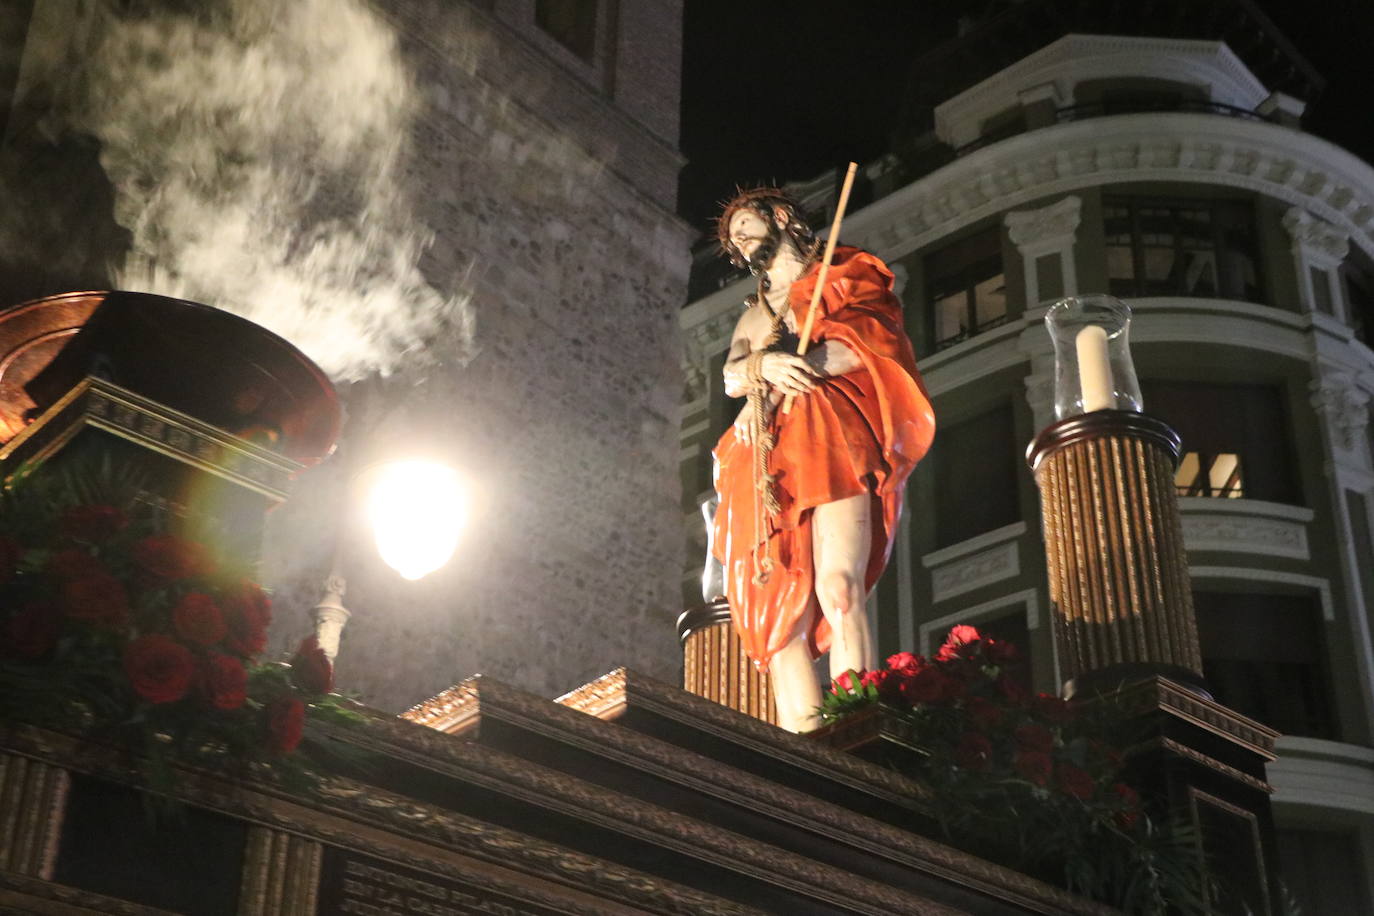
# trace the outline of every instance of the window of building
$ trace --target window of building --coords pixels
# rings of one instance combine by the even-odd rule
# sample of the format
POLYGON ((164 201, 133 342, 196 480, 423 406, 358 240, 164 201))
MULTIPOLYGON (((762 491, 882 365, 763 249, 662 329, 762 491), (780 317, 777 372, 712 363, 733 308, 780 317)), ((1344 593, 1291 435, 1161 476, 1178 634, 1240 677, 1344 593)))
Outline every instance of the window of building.
POLYGON ((1194 591, 1204 676, 1220 703, 1287 734, 1337 740, 1319 608, 1314 597, 1295 595, 1194 591))
POLYGON ((1245 496, 1240 458, 1236 453, 1207 454, 1194 451, 1184 451, 1175 474, 1175 484, 1179 496, 1196 497, 1241 498, 1245 496))
POLYGON ((1259 499, 1292 504, 1302 504, 1292 457, 1291 438, 1281 391, 1277 386, 1141 380, 1144 410, 1168 423, 1181 437, 1183 454, 1174 478, 1180 496, 1259 499))
POLYGON ((1345 282, 1346 301, 1351 325, 1357 339, 1374 348, 1374 271, 1356 262, 1353 257, 1340 269, 1345 282))
POLYGON ((560 43, 585 61, 592 62, 595 54, 598 4, 595 0, 536 0, 535 7, 536 24, 560 43))
POLYGON ((1354 830, 1279 829, 1276 834, 1280 866, 1285 885, 1302 908, 1302 912, 1313 914, 1349 914, 1374 912, 1368 893, 1369 882, 1368 865, 1361 851, 1359 836, 1354 830))
POLYGON ((1106 236, 1109 289, 1113 295, 1128 297, 1165 296, 1217 297, 1262 302, 1253 207, 1243 201, 1205 201, 1175 202, 1146 198, 1104 197, 1104 231, 1106 236))
POLYGON ((1007 404, 968 420, 941 428, 938 445, 932 451, 929 460, 934 464, 936 481, 934 506, 937 550, 1020 520, 1018 485, 1019 449, 1015 434, 1011 404, 1007 404))
POLYGON ((1312 264, 1309 268, 1309 275, 1312 288, 1313 303, 1317 311, 1327 315, 1333 315, 1334 311, 1331 287, 1328 272, 1312 264))
POLYGON ((925 260, 927 299, 933 323, 933 338, 936 351, 1008 321, 1006 288, 1002 259, 1000 226, 994 226, 946 246, 927 256, 925 260))

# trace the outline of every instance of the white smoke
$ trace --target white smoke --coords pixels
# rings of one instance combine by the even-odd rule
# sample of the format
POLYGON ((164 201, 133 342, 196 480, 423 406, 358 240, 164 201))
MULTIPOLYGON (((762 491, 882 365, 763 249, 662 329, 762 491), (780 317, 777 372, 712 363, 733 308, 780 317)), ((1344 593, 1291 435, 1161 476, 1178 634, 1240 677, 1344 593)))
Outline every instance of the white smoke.
POLYGON ((391 28, 361 0, 218 0, 130 14, 99 5, 90 51, 63 96, 67 126, 100 138, 102 165, 116 190, 115 219, 133 234, 133 251, 116 278, 120 287, 193 299, 235 312, 291 340, 337 380, 354 379, 416 361, 424 344, 442 333, 447 355, 463 356, 471 335, 471 311, 463 296, 442 294, 427 282, 417 265, 433 234, 411 218, 401 172, 418 103, 391 28))

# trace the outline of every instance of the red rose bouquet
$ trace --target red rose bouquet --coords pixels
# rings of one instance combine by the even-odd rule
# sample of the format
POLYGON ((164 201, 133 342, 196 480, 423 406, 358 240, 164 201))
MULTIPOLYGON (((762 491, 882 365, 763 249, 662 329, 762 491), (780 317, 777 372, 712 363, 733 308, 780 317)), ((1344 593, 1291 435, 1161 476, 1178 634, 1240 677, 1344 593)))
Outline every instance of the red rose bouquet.
POLYGON ((1111 717, 1089 714, 1053 694, 1030 694, 1015 676, 1020 654, 1013 644, 983 636, 973 626, 955 626, 932 659, 906 652, 890 656, 884 669, 845 673, 832 684, 819 712, 826 723, 875 707, 900 721, 902 731, 922 752, 892 757, 890 763, 931 788, 940 801, 937 815, 949 841, 1059 882, 1072 891, 1101 899, 1130 912, 1165 912, 1169 901, 1186 909, 1187 900, 1201 902, 1203 876, 1190 845, 1159 829, 1141 809, 1140 797, 1122 779, 1122 756, 1104 738, 1110 734, 1111 717))
POLYGON ((161 530, 161 516, 131 499, 119 503, 74 501, 64 494, 82 489, 24 482, 0 502, 0 716, 142 747, 150 762, 149 774, 169 774, 168 767, 155 765, 166 754, 237 765, 283 767, 301 742, 308 718, 350 721, 357 717, 333 694, 333 668, 312 637, 302 643, 291 666, 261 662, 271 616, 270 598, 231 562, 202 544, 161 530))

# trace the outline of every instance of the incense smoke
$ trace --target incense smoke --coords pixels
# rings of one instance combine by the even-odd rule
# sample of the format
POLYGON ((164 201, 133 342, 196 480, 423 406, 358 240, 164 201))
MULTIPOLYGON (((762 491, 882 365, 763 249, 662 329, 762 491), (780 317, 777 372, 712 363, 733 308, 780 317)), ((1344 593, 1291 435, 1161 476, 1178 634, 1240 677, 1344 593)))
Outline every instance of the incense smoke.
POLYGON ((113 4, 96 7, 81 68, 55 97, 66 128, 95 135, 101 142, 100 163, 116 189, 115 218, 132 233, 132 251, 117 275, 117 286, 192 299, 241 314, 295 343, 337 380, 349 380, 423 360, 425 343, 443 335, 445 355, 464 357, 471 340, 471 311, 465 297, 441 293, 428 283, 417 265, 434 234, 412 220, 400 178, 417 98, 391 28, 360 0, 220 0, 206 4, 139 4, 139 13, 115 12, 113 4))

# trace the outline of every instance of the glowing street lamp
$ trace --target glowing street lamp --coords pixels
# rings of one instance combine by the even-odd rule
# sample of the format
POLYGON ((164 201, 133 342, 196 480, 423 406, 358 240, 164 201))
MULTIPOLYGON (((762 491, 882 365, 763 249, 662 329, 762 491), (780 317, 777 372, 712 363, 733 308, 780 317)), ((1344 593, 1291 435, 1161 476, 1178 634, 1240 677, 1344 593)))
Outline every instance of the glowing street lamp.
MULTIPOLYGON (((456 470, 435 461, 406 460, 373 465, 356 476, 349 490, 365 489, 367 514, 379 554, 388 565, 406 579, 415 581, 445 565, 453 554, 469 513, 470 500, 467 488, 456 470)), ((341 633, 352 613, 343 604, 346 583, 342 570, 343 538, 339 539, 332 570, 326 581, 323 595, 312 611, 318 642, 332 662, 337 656, 341 633)))
POLYGON ((383 560, 407 580, 417 580, 443 566, 453 554, 468 512, 468 495, 458 474, 451 468, 435 462, 412 460, 389 463, 375 470, 368 499, 368 509, 377 548, 383 560))

